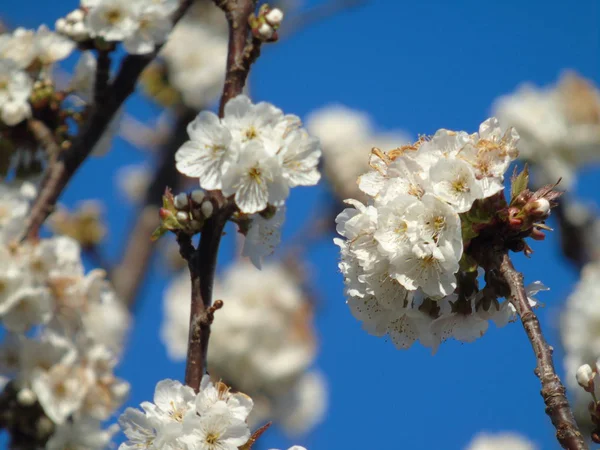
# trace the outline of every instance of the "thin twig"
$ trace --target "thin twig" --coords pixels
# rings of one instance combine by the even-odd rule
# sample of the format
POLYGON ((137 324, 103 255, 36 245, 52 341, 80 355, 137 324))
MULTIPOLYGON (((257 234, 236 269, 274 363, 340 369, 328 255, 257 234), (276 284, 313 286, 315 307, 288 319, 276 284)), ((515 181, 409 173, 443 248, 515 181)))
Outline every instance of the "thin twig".
POLYGON ((219 116, 223 118, 224 108, 227 102, 238 95, 243 91, 251 65, 259 55, 261 42, 257 39, 251 39, 249 43, 250 29, 248 19, 251 13, 253 13, 256 7, 256 0, 215 0, 215 2, 225 13, 229 26, 229 39, 226 76, 223 91, 219 108, 219 116))
POLYGON ((544 337, 537 317, 530 306, 523 284, 523 275, 516 270, 513 265, 507 252, 503 252, 494 257, 492 263, 510 290, 510 301, 517 311, 521 319, 524 328, 533 348, 537 362, 535 373, 541 381, 542 387, 541 394, 546 405, 546 412, 556 429, 556 437, 562 447, 566 449, 575 450, 588 449, 587 445, 576 423, 570 406, 566 396, 566 390, 555 371, 552 356, 553 348, 549 346, 544 337))
MULTIPOLYGON (((50 169, 44 177, 37 197, 33 203, 26 227, 25 237, 29 239, 37 239, 40 227, 54 208, 59 197, 76 171, 92 151, 96 144, 100 139, 115 114, 133 91, 141 73, 154 58, 162 47, 158 45, 153 53, 146 55, 129 55, 124 58, 119 71, 114 81, 108 85, 104 98, 94 106, 90 116, 74 140, 71 148, 66 151, 62 152, 57 162, 50 169)), ((184 0, 174 15, 174 25, 179 20, 190 6, 194 0, 184 0)))
POLYGON ((49 128, 41 120, 33 119, 28 119, 27 124, 28 130, 32 135, 36 141, 46 152, 48 156, 49 165, 51 166, 58 157, 61 152, 61 148, 56 141, 54 136, 49 128))

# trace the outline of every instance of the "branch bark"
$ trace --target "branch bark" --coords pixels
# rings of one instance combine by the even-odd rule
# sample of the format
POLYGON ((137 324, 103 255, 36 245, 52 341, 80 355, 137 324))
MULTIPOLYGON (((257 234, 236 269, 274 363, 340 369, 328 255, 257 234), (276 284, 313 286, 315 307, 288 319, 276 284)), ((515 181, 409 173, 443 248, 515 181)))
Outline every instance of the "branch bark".
MULTIPOLYGON (((38 195, 33 204, 26 226, 25 238, 36 240, 40 228, 47 217, 53 210, 59 197, 77 170, 89 155, 103 134, 114 115, 133 91, 141 73, 157 54, 162 46, 158 46, 153 53, 146 55, 130 55, 124 58, 115 80, 106 87, 106 94, 102 100, 94 105, 90 116, 74 140, 70 149, 61 153, 56 163, 51 166, 42 181, 38 195)), ((174 15, 173 20, 175 25, 194 0, 184 0, 174 15)), ((104 70, 110 64, 110 60, 104 52, 100 52, 98 64, 104 70)), ((98 79, 96 92, 101 91, 104 80, 98 79)))
POLYGON ((522 324, 531 343, 537 360, 537 366, 535 373, 541 381, 542 387, 541 393, 546 406, 546 413, 550 418, 556 430, 556 437, 562 447, 566 449, 575 450, 588 449, 587 445, 576 423, 568 401, 565 394, 566 390, 555 370, 552 358, 553 348, 546 342, 537 317, 531 308, 524 287, 522 274, 515 269, 507 252, 503 252, 494 257, 492 263, 510 290, 510 301, 517 311, 521 319, 522 324))

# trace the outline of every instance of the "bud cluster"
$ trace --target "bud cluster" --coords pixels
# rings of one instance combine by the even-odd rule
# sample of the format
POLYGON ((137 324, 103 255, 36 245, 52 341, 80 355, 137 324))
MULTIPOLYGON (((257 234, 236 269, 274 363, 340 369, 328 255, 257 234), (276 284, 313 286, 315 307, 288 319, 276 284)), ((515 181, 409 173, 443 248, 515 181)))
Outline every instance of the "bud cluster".
POLYGON ((214 209, 213 199, 202 190, 198 189, 193 191, 189 194, 185 193, 180 193, 174 196, 167 187, 163 196, 163 205, 158 212, 162 223, 155 231, 152 239, 156 239, 168 231, 182 231, 187 234, 193 235, 201 231, 205 221, 212 216, 214 209))
POLYGON ((254 37, 262 41, 269 42, 273 42, 278 40, 278 35, 277 31, 282 22, 284 15, 282 11, 278 8, 272 8, 267 4, 262 4, 257 15, 253 14, 249 17, 249 22, 254 37))

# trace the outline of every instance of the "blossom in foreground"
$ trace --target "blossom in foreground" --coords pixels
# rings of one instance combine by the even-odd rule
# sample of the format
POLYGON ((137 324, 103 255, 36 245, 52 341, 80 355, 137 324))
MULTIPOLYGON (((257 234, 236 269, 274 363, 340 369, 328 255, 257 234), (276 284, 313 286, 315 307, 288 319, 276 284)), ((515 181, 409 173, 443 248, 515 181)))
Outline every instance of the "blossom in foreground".
POLYGON ((37 31, 25 29, 20 27, 16 29, 11 33, 0 34, 0 60, 11 60, 21 69, 27 69, 33 64, 37 62, 43 66, 48 66, 69 56, 76 45, 70 40, 48 29, 45 25, 41 25, 37 31))
POLYGON ((29 97, 32 91, 33 83, 28 74, 17 66, 12 60, 6 59, 0 59, 0 121, 9 126, 15 125, 27 118, 31 116, 31 107, 29 103, 29 97))
POLYGON ((553 183, 562 177, 561 186, 569 187, 573 184, 576 170, 586 164, 600 160, 600 91, 589 81, 572 72, 567 72, 561 76, 556 85, 541 88, 528 84, 521 86, 515 93, 498 98, 494 106, 494 113, 504 126, 515 126, 520 132, 522 138, 519 146, 521 157, 534 163, 540 183, 553 183))
POLYGON ((31 196, 29 184, 14 186, 3 184, 0 188, 3 192, 0 202, 0 322, 5 328, 6 336, 0 348, 0 370, 18 391, 17 397, 24 406, 39 402, 45 414, 57 427, 48 448, 61 448, 67 445, 103 448, 112 436, 111 430, 102 430, 101 423, 110 417, 120 406, 128 394, 129 384, 114 375, 114 370, 123 347, 125 334, 129 325, 129 314, 106 280, 106 273, 98 269, 85 273, 78 243, 73 239, 61 236, 16 244, 19 230, 28 211, 28 200, 31 196))
POLYGON ((358 177, 369 170, 368 159, 366 152, 373 147, 384 148, 394 148, 411 140, 405 132, 395 131, 384 133, 376 132, 368 115, 341 105, 329 105, 311 113, 307 119, 307 128, 309 132, 320 140, 323 153, 324 174, 334 191, 341 199, 352 198, 366 200, 365 194, 359 190, 356 181, 358 177))
MULTIPOLYGON (((283 425, 286 430, 292 433, 300 433, 312 427, 322 418, 326 405, 326 389, 322 375, 310 370, 316 355, 315 339, 309 302, 291 275, 281 265, 267 264, 259 273, 247 263, 237 263, 231 267, 215 285, 215 297, 224 300, 224 307, 211 329, 208 366, 210 374, 216 379, 222 379, 232 386, 250 395, 257 405, 250 417, 251 423, 257 425, 272 418, 283 425)), ((164 297, 165 319, 161 328, 161 336, 170 357, 176 360, 185 360, 188 339, 189 319, 188 309, 190 294, 189 275, 183 274, 176 278, 166 292, 164 297)))
MULTIPOLYGON (((385 152, 374 148, 371 157, 371 170, 359 178, 359 187, 368 199, 366 204, 354 199, 347 200, 348 207, 336 219, 338 233, 341 237, 334 240, 341 250, 340 270, 344 276, 349 308, 370 334, 381 336, 388 335, 397 348, 408 348, 417 340, 435 350, 441 342, 451 337, 464 342, 474 341, 485 333, 490 319, 502 326, 514 318, 514 309, 507 301, 500 305, 496 298, 487 298, 485 290, 478 290, 476 266, 462 269, 469 256, 463 254, 464 248, 477 232, 472 223, 477 220, 495 223, 496 219, 480 217, 483 201, 498 202, 510 210, 501 196, 505 172, 516 155, 517 134, 512 128, 503 133, 495 119, 490 119, 481 124, 478 134, 440 130, 430 139, 422 138, 414 144, 385 152)), ((544 287, 535 285, 530 291, 530 296, 544 287)), ((537 302, 531 296, 530 301, 534 306, 537 302)))
POLYGON ((197 396, 191 388, 173 380, 163 380, 157 384, 153 403, 145 402, 141 404, 142 411, 132 408, 127 408, 120 418, 119 423, 128 440, 119 446, 120 450, 168 448, 179 448, 209 450, 215 449, 228 450, 236 450, 250 439, 250 432, 246 420, 253 406, 252 399, 241 393, 231 393, 228 387, 221 383, 213 384, 205 374, 197 396))
POLYGON ((494 434, 486 433, 481 433, 475 436, 467 448, 467 450, 535 450, 538 448, 531 442, 519 434, 506 432, 494 434))
POLYGON ((188 127, 189 140, 176 153, 176 167, 183 175, 199 178, 200 187, 209 190, 221 190, 226 197, 232 196, 242 213, 251 214, 265 210, 266 206, 282 207, 289 193, 289 188, 301 185, 307 186, 316 184, 320 177, 317 168, 320 151, 318 141, 310 137, 301 127, 300 121, 296 116, 284 115, 281 110, 265 102, 254 104, 243 94, 227 102, 222 120, 212 112, 202 111, 188 127))

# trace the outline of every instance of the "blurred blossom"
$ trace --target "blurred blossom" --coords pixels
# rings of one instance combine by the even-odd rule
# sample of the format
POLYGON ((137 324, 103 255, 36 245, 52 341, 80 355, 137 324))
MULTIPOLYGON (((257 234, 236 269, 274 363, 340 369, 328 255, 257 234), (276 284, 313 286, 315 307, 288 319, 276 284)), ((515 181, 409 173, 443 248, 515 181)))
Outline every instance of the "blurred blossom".
MULTIPOLYGON (((290 433, 305 431, 318 422, 324 413, 326 392, 321 375, 308 371, 315 359, 316 345, 309 301, 294 279, 280 264, 266 264, 260 272, 247 263, 238 262, 232 266, 215 285, 214 298, 224 300, 224 308, 215 314, 209 346, 209 373, 216 379, 222 379, 235 389, 243 391, 252 397, 256 406, 250 417, 253 424, 268 419, 276 419, 290 433)), ((189 275, 184 273, 174 279, 165 294, 164 301, 166 318, 162 326, 161 335, 170 357, 177 360, 185 359, 188 336, 190 289, 189 275)))
POLYGON ((513 126, 517 128, 521 137, 519 145, 520 157, 535 164, 539 184, 554 183, 562 177, 561 186, 569 188, 573 183, 576 169, 591 162, 597 162, 600 158, 600 92, 592 83, 573 72, 567 72, 561 76, 556 85, 541 88, 528 84, 521 86, 515 93, 501 97, 494 103, 494 113, 503 126, 513 126))
POLYGON ((0 320, 7 333, 0 349, 0 374, 11 380, 20 404, 26 406, 37 400, 50 420, 59 427, 48 448, 57 448, 67 442, 81 442, 85 434, 96 436, 88 448, 100 448, 103 442, 110 440, 111 430, 101 431, 101 422, 109 418, 121 405, 129 392, 129 383, 114 376, 114 368, 121 354, 130 320, 128 311, 116 295, 106 278, 106 272, 98 269, 85 273, 79 243, 69 237, 59 236, 17 244, 14 231, 23 224, 23 219, 28 209, 27 200, 32 195, 31 186, 25 185, 0 185, 2 192, 0 210, 5 212, 0 223, 0 320))
POLYGON ((402 131, 395 131, 384 133, 376 132, 368 114, 341 105, 329 105, 318 110, 309 115, 306 121, 308 132, 320 139, 323 153, 324 173, 336 194, 340 199, 353 198, 364 200, 366 196, 358 189, 357 180, 359 176, 370 170, 369 159, 371 148, 376 147, 384 151, 393 149, 408 143, 411 139, 408 134, 402 131))
MULTIPOLYGON (((579 424, 591 426, 590 416, 587 409, 588 404, 593 397, 578 386, 576 374, 581 365, 588 364, 593 367, 600 356, 600 298, 600 262, 590 262, 582 271, 581 278, 574 291, 569 297, 561 316, 561 335, 565 353, 566 385, 570 393, 574 395, 574 411, 579 424)), ((596 395, 600 396, 600 383, 596 383, 596 395)))
POLYGON ((536 450, 537 447, 530 441, 521 435, 514 433, 504 432, 495 434, 481 433, 474 437, 467 449, 468 450, 536 450))
POLYGON ((146 164, 136 164, 132 165, 122 166, 116 171, 116 177, 117 185, 128 201, 135 204, 143 201, 150 183, 152 175, 151 169, 146 164))
POLYGON ((225 75, 225 71, 228 41, 226 22, 222 11, 210 2, 196 2, 186 15, 175 27, 169 39, 162 49, 160 55, 166 62, 169 82, 182 95, 183 101, 189 107, 200 109, 216 100, 221 90, 225 75))

